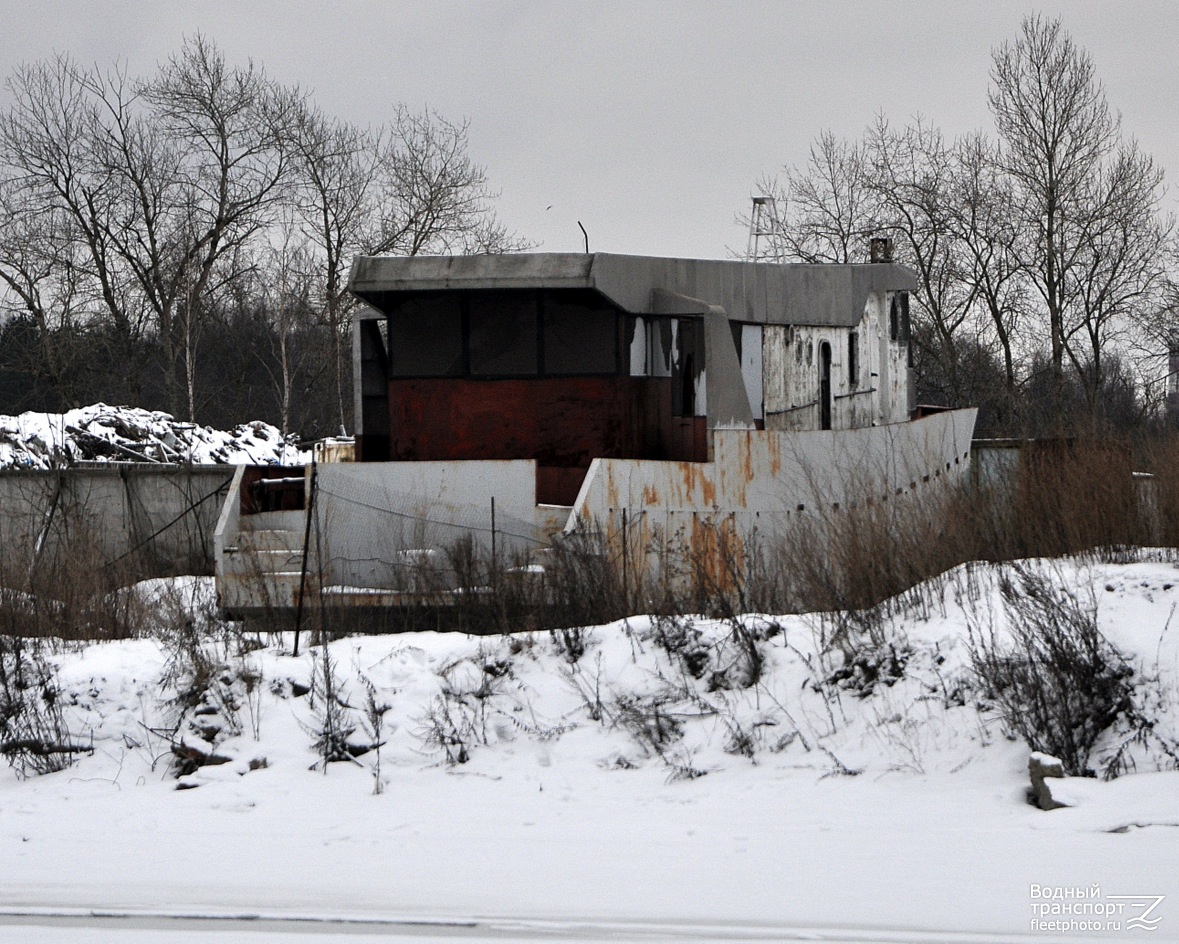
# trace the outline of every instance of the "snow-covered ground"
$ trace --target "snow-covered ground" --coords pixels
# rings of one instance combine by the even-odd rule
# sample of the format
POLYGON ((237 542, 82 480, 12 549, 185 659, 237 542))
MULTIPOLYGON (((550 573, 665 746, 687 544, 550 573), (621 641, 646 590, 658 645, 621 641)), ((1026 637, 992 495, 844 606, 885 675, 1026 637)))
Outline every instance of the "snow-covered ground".
POLYGON ((228 432, 177 421, 170 414, 123 406, 109 406, 100 403, 58 414, 27 412, 17 416, 0 416, 0 468, 49 468, 89 461, 122 462, 126 461, 207 464, 300 464, 310 461, 310 455, 282 437, 278 429, 263 422, 246 423, 228 432))
MULTIPOLYGON (((92 750, 65 771, 20 780, 11 772, 0 777, 0 913, 48 910, 444 920, 495 919, 528 932, 485 934, 501 941, 567 933, 585 940, 691 939, 962 940, 986 931, 996 940, 1179 940, 1179 774, 1149 740, 1129 750, 1138 771, 1111 781, 1074 779, 1059 785, 1075 805, 1046 813, 1026 803, 1028 747, 1010 738, 969 677, 969 634, 1003 628, 994 568, 974 565, 931 585, 885 625, 890 642, 854 664, 828 645, 839 626, 834 616, 749 617, 737 626, 701 619, 659 622, 645 616, 567 636, 538 633, 485 638, 427 633, 336 640, 325 650, 274 637, 237 660, 225 644, 206 641, 197 661, 209 669, 201 685, 176 635, 186 613, 203 629, 212 590, 204 579, 142 585, 138 592, 163 600, 158 632, 141 639, 54 649, 69 727, 92 750), (324 765, 314 743, 333 725, 356 752, 381 742, 353 759, 324 765), (176 775, 174 745, 225 761, 176 775)), ((1160 744, 1179 735, 1178 567, 1173 563, 1051 565, 1051 579, 1095 591, 1100 628, 1135 666, 1135 703, 1151 710, 1160 744)), ((1126 734, 1114 730, 1096 747, 1095 762, 1110 756, 1126 734)))

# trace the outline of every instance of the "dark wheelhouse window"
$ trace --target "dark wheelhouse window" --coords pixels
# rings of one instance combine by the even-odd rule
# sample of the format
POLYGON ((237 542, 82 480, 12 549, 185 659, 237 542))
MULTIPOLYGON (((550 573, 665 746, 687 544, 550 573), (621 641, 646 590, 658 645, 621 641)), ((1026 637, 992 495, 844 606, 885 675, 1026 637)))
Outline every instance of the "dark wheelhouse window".
POLYGON ((538 316, 537 293, 529 291, 502 291, 471 295, 469 302, 469 336, 470 370, 472 376, 529 376, 538 374, 538 316))
POLYGON ((464 372, 461 304, 457 294, 436 295, 402 296, 388 314, 388 334, 391 375, 395 377, 460 377, 464 372))
POLYGON ((402 378, 519 378, 539 376, 614 375, 620 372, 619 312, 612 304, 593 292, 570 290, 489 290, 398 293, 385 305, 391 377, 402 378))
POLYGON ((547 375, 594 375, 615 374, 618 370, 617 320, 615 310, 599 299, 548 293, 544 303, 544 368, 547 375))

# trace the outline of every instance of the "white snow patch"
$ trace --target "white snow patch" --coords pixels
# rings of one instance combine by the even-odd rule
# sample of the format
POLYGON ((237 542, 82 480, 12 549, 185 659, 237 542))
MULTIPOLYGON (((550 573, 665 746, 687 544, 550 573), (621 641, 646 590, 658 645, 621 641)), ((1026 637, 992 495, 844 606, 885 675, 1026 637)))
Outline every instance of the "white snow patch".
POLYGON ((43 469, 91 461, 211 464, 303 464, 310 461, 310 452, 298 449, 292 438, 286 440, 274 426, 260 422, 245 423, 227 432, 176 420, 168 413, 99 403, 59 414, 27 412, 17 416, 0 416, 0 468, 13 467, 43 469))
MULTIPOLYGON (((1160 757, 1139 756, 1141 773, 1111 781, 1063 780, 1076 806, 1045 813, 1026 803, 1028 747, 1007 738, 999 719, 979 707, 968 678, 970 625, 997 614, 993 568, 976 565, 946 578, 888 627, 899 672, 881 655, 875 680, 823 649, 830 616, 746 617, 738 630, 724 621, 634 619, 582 631, 583 655, 570 663, 568 641, 543 632, 484 638, 434 633, 340 639, 330 644, 340 716, 356 727, 346 740, 371 747, 362 716, 370 693, 382 714, 379 775, 376 750, 324 767, 312 746, 323 717, 322 648, 294 650, 289 633, 243 655, 217 676, 238 730, 195 734, 190 722, 217 719, 178 707, 175 655, 156 638, 56 648, 70 728, 95 748, 67 771, 24 781, 0 776, 1 910, 51 907, 368 916, 495 916, 557 921, 701 922, 738 928, 888 929, 901 941, 907 931, 1035 937, 1032 887, 1099 888, 1101 896, 1166 895, 1154 940, 1179 940, 1179 775, 1160 757), (195 789, 176 790, 168 733, 178 731, 228 759, 180 778, 195 789), (749 638, 763 658, 754 684, 742 659, 749 638), (448 765, 449 737, 465 741, 466 763, 448 765)), ((1176 734, 1179 648, 1170 616, 1179 600, 1179 569, 1168 563, 1090 566, 1056 563, 1060 577, 1097 588, 1100 627, 1156 691, 1159 729, 1176 734)), ((189 578, 178 585, 198 616, 208 608, 209 581, 189 578)), ((152 582, 136 592, 166 594, 167 582, 152 582)), ((1093 940, 1135 938, 1126 929, 1093 940)))

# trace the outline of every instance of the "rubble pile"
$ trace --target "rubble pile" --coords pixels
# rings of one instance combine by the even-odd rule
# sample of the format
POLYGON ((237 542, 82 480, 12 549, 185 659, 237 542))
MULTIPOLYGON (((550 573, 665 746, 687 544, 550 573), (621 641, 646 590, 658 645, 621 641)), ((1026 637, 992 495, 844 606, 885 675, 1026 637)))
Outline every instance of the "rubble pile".
POLYGON ((284 438, 276 427, 262 422, 250 422, 225 431, 177 421, 169 413, 122 406, 115 407, 100 403, 58 414, 28 412, 17 416, 0 416, 0 468, 50 469, 86 463, 133 462, 175 464, 301 464, 310 461, 310 452, 300 449, 294 436, 284 438))

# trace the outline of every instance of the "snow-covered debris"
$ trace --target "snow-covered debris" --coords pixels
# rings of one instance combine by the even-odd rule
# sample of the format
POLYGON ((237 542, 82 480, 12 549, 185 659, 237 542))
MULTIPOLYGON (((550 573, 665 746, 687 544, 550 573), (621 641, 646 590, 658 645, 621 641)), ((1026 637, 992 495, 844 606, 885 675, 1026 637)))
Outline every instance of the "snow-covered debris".
POLYGON ((0 468, 52 468, 86 462, 140 462, 208 464, 302 464, 309 461, 310 453, 299 449, 292 436, 285 439, 275 427, 262 422, 250 422, 226 431, 178 421, 165 412, 98 403, 59 414, 27 412, 17 416, 0 416, 0 468))

